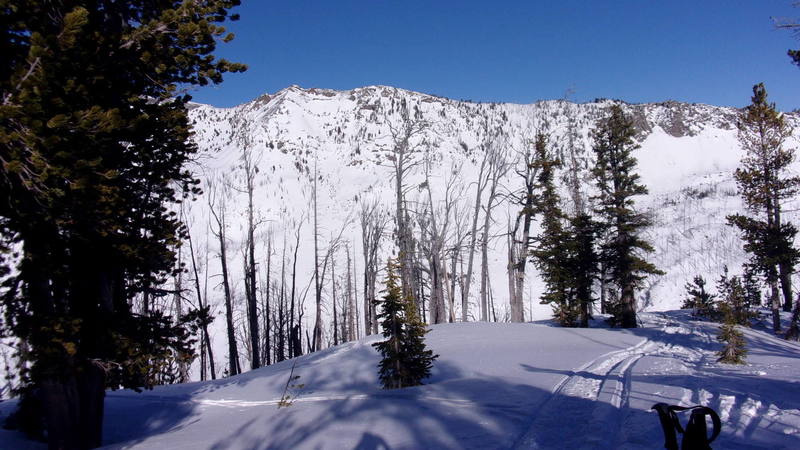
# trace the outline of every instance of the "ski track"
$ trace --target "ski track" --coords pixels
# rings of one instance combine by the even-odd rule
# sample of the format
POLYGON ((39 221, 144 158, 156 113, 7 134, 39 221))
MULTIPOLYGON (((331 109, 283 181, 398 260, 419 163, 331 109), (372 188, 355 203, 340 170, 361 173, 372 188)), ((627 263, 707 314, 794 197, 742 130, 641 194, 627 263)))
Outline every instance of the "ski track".
MULTIPOLYGON (((110 398, 146 402, 154 402, 192 404, 205 407, 209 406, 241 409, 266 406, 276 406, 282 403, 282 399, 258 400, 249 401, 245 400, 211 399, 195 399, 178 396, 133 396, 106 394, 110 398)), ((461 398, 443 397, 423 395, 411 397, 405 397, 397 395, 377 394, 350 394, 315 396, 300 396, 291 398, 288 403, 308 403, 338 401, 359 401, 375 399, 384 399, 422 401, 430 401, 440 403, 449 403, 467 405, 472 405, 477 403, 471 400, 461 398)))
MULTIPOLYGON (((698 366, 706 359, 704 353, 690 348, 670 343, 646 339, 630 347, 604 354, 574 370, 572 374, 564 376, 554 388, 550 397, 541 407, 529 427, 513 444, 511 448, 579 448, 583 449, 614 448, 626 441, 622 428, 629 406, 632 372, 637 362, 645 356, 682 356, 698 366), (563 419, 565 413, 573 414, 577 411, 580 417, 570 417, 571 427, 553 426, 563 419), (591 408, 575 406, 587 401, 595 402, 591 408), (541 430, 548 430, 546 434, 541 430)), ((665 315, 655 314, 661 324, 661 333, 678 333, 700 335, 708 343, 712 338, 693 323, 690 330, 665 315)))

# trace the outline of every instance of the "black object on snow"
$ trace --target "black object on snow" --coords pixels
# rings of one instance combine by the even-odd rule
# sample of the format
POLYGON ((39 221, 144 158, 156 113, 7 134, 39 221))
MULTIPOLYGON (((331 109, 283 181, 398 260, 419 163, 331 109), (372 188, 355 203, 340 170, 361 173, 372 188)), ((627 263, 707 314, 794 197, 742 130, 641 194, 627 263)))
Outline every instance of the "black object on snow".
POLYGON ((719 434, 721 430, 721 422, 719 416, 713 409, 703 406, 684 407, 662 403, 657 403, 651 408, 659 413, 660 422, 664 431, 665 443, 664 447, 669 450, 711 450, 710 444, 719 434), (681 425, 676 413, 684 411, 691 411, 690 418, 685 430, 681 425), (706 423, 706 415, 711 417, 713 424, 712 435, 708 437, 706 423), (679 448, 678 444, 676 430, 682 434, 683 438, 679 448))

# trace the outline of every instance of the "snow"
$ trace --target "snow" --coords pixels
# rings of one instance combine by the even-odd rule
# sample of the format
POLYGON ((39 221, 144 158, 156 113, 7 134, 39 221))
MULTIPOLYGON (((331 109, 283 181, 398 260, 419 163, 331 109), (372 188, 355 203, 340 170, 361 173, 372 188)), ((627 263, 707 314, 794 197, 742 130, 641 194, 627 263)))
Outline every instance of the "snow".
MULTIPOLYGON (((483 123, 500 127, 512 156, 530 145, 537 130, 547 127, 554 150, 565 145, 571 115, 574 119, 579 143, 584 147, 582 178, 587 195, 593 192, 588 170, 593 164, 590 131, 612 101, 578 104, 562 101, 543 101, 527 105, 462 102, 385 86, 371 86, 345 91, 291 87, 234 108, 197 107, 190 114, 201 155, 198 170, 204 182, 223 173, 230 176, 234 185, 241 187, 239 158, 243 150, 253 151, 260 166, 255 201, 262 224, 257 231, 259 259, 263 260, 267 236, 271 233, 278 256, 285 236, 292 246, 295 229, 300 226, 300 248, 298 254, 298 285, 306 286, 313 272, 313 233, 310 218, 311 181, 315 160, 319 177, 320 245, 324 253, 330 237, 343 228, 342 240, 354 251, 357 267, 362 268, 361 231, 357 216, 359 200, 376 198, 391 216, 394 210, 392 170, 386 166, 385 151, 392 148, 391 127, 397 128, 401 121, 398 111, 400 102, 419 109, 419 117, 430 125, 419 138, 434 157, 431 181, 436 202, 440 201, 452 167, 460 167, 457 184, 464 194, 458 199, 459 207, 471 212, 482 149, 488 141, 483 123)), ((653 226, 645 233, 656 249, 649 259, 667 275, 648 278, 639 295, 639 307, 652 312, 680 308, 686 282, 700 274, 713 284, 726 264, 735 275, 746 257, 736 230, 726 225, 726 215, 743 210, 732 175, 742 155, 735 126, 736 109, 706 105, 668 102, 638 105, 621 104, 640 129, 637 170, 651 193, 636 199, 637 208, 653 217, 653 226)), ((501 321, 508 316, 507 252, 505 235, 509 220, 519 212, 518 206, 502 203, 493 209, 489 248, 490 293, 501 321)), ((245 234, 244 218, 245 194, 233 191, 230 198, 229 265, 237 303, 243 294, 240 251, 245 234)), ((551 308, 538 302, 543 287, 534 268, 529 265, 524 296, 525 318, 533 321, 550 317, 551 308)), ((192 232, 200 252, 218 252, 215 240, 206 243, 208 208, 203 199, 191 206, 192 232)), ((423 180, 421 168, 408 176, 408 202, 420 205, 423 194, 416 188, 423 180)), ((216 354, 225 353, 224 320, 216 320, 211 335, 216 354)), ((213 312, 221 316, 224 310, 219 286, 208 293, 213 312)), ((500 181, 502 194, 520 187, 512 171, 500 181)), ((325 285, 324 339, 330 339, 330 302, 325 285)), ((388 235, 380 254, 381 265, 396 250, 388 235)), ((478 286, 470 292, 470 317, 478 316, 478 286)), ((800 205, 786 204, 786 219, 796 221, 800 205)), ((208 261, 212 278, 220 272, 216 256, 208 261)), ((344 251, 335 255, 337 267, 345 267, 344 251)), ((304 328, 314 323, 313 311, 304 316, 304 328)), ((800 140, 796 134, 788 140, 787 147, 797 147, 800 140)), ((793 125, 800 124, 797 114, 786 114, 793 125)), ((478 254, 473 281, 479 277, 480 258, 478 254)), ((361 272, 357 270, 356 286, 362 286, 361 272)), ((565 210, 571 210, 564 194, 565 210)), ((236 319, 244 315, 240 307, 236 319)))
MULTIPOLYGON (((104 438, 107 448, 264 449, 347 448, 372 449, 459 448, 661 448, 663 439, 657 415, 649 409, 658 401, 686 406, 700 404, 714 408, 723 420, 722 434, 712 446, 716 449, 800 448, 800 393, 797 376, 800 370, 800 345, 773 336, 760 325, 744 331, 749 351, 746 366, 719 365, 714 354, 721 346, 714 338, 718 324, 692 320, 687 310, 639 314, 643 327, 629 330, 600 328, 575 329, 555 327, 546 322, 518 324, 462 323, 432 326, 426 342, 439 356, 427 385, 392 391, 380 390, 377 375, 378 353, 369 345, 379 338, 374 336, 226 379, 161 387, 142 393, 122 391, 107 394, 104 438), (292 390, 293 400, 289 407, 278 408, 292 365, 302 387, 292 390)), ((11 431, 0 432, 0 448, 39 448, 11 431)), ((14 402, 0 403, 0 414, 9 414, 14 402)))

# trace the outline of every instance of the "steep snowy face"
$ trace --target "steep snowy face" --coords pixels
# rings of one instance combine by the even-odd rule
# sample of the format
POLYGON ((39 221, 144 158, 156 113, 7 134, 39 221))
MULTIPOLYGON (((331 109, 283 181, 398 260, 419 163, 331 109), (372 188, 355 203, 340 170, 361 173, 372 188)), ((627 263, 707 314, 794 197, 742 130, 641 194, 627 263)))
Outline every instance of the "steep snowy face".
MULTIPOLYGON (((509 167, 501 178, 489 225, 489 289, 498 319, 506 318, 508 293, 507 231, 522 207, 506 199, 523 186, 517 172, 523 168, 521 155, 530 148, 537 131, 549 133, 549 144, 565 163, 560 171, 565 211, 575 209, 565 186, 575 166, 583 199, 590 202, 594 190, 589 172, 594 160, 590 132, 612 101, 577 104, 564 101, 544 101, 528 105, 464 102, 383 86, 372 86, 346 91, 290 87, 272 95, 265 95, 235 108, 220 109, 204 105, 195 105, 190 114, 200 152, 196 169, 203 182, 206 197, 189 206, 193 236, 206 236, 210 203, 219 206, 221 196, 226 200, 233 279, 240 284, 246 201, 241 165, 242 154, 248 152, 259 168, 256 180, 257 251, 265 261, 268 247, 273 255, 272 276, 280 276, 282 252, 289 258, 298 235, 297 289, 306 289, 313 267, 312 185, 317 184, 320 249, 342 235, 333 259, 341 272, 348 251, 355 262, 357 274, 363 266, 361 226, 358 215, 361 202, 377 201, 390 218, 395 210, 394 152, 402 146, 410 152, 410 169, 402 184, 409 209, 420 212, 430 207, 426 185, 431 185, 433 209, 442 212, 446 195, 455 202, 448 225, 451 242, 459 224, 471 222, 481 164, 487 152, 498 152, 509 167), (405 140, 402 131, 409 122, 418 126, 405 140)), ((638 131, 638 171, 650 193, 637 199, 637 208, 652 215, 653 225, 646 234, 657 250, 649 257, 667 275, 649 278, 640 294, 640 306, 653 310, 673 309, 680 305, 684 283, 698 273, 713 281, 727 264, 735 273, 745 258, 736 231, 725 225, 725 216, 742 208, 732 176, 743 153, 737 141, 736 109, 665 101, 657 104, 621 105, 633 118, 638 131)), ((541 288, 536 271, 529 265, 525 297, 526 319, 548 316, 550 308, 537 304, 541 288)), ((382 245, 382 261, 396 251, 391 225, 382 245)), ((205 247, 213 255, 219 250, 212 235, 205 247)), ((488 195, 484 191, 479 212, 481 225, 488 195)), ((214 304, 220 305, 221 291, 208 294, 214 304)), ((471 289, 471 301, 474 317, 478 291, 471 289)), ((212 256, 208 264, 213 275, 218 264, 212 256)), ((787 115, 793 125, 800 123, 796 115, 787 115)), ((787 144, 797 148, 796 135, 787 144)))

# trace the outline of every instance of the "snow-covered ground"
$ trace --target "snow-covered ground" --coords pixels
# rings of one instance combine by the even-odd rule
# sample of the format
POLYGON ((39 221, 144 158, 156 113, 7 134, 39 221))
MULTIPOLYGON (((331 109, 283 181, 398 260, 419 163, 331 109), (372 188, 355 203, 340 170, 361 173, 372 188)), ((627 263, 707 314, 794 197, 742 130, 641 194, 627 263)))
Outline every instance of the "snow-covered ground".
MULTIPOLYGON (((642 314, 643 328, 628 330, 596 328, 572 329, 555 327, 546 322, 521 324, 463 323, 433 326, 427 343, 439 356, 427 385, 395 391, 379 390, 376 369, 379 356, 370 345, 377 340, 375 336, 223 380, 162 387, 140 394, 126 391, 108 392, 104 438, 109 448, 240 449, 356 448, 361 449, 488 448, 662 448, 663 438, 657 415, 648 409, 657 402, 686 405, 703 404, 718 410, 723 422, 722 434, 712 447, 730 449, 761 448, 800 448, 800 345, 775 337, 757 327, 745 331, 749 349, 747 366, 730 366, 716 363, 716 324, 692 320, 686 311, 642 314), (278 408, 293 365, 298 379, 289 384, 304 385, 290 390, 292 405, 278 408)), ((0 432, 0 448, 39 447, 21 439, 15 432, 0 432)), ((0 415, 8 415, 14 404, 0 402, 0 415)))

